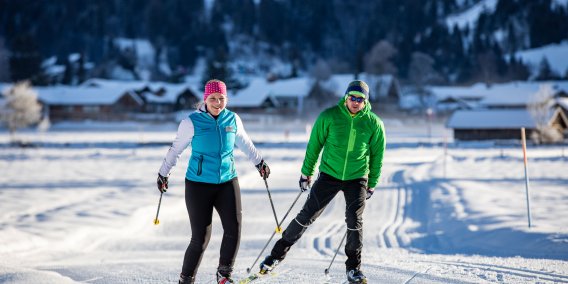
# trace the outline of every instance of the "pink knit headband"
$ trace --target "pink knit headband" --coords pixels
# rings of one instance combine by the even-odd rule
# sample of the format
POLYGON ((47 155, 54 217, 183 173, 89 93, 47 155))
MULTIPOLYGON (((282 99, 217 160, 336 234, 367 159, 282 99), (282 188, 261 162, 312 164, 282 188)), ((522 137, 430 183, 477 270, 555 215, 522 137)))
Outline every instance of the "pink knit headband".
POLYGON ((219 80, 215 79, 208 81, 205 86, 204 96, 204 100, 206 100, 209 95, 216 93, 218 93, 226 96, 227 92, 225 83, 219 80))

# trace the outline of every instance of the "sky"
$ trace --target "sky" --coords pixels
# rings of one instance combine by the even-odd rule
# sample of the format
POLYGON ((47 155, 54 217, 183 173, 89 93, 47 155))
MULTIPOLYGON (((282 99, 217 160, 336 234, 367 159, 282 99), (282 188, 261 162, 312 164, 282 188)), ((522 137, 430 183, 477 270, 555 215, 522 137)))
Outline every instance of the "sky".
MULTIPOLYGON (((372 283, 568 283, 568 275, 568 151, 565 146, 528 147, 528 166, 532 228, 528 227, 523 157, 520 142, 455 142, 442 124, 433 124, 431 136, 424 121, 385 119, 387 146, 382 176, 374 196, 367 202, 364 214, 364 244, 362 269, 372 283)), ((163 196, 158 225, 153 225, 159 196, 155 183, 157 171, 174 137, 177 125, 66 123, 53 126, 47 133, 24 131, 18 137, 42 146, 34 148, 15 148, 8 146, 9 136, 3 129, 0 133, 0 204, 0 283, 176 283, 190 235, 189 223, 184 202, 183 180, 190 152, 186 150, 170 177, 170 190, 163 196)), ((272 121, 272 125, 244 120, 245 127, 271 169, 268 182, 279 220, 299 195, 285 225, 298 213, 308 194, 300 194, 297 184, 311 121, 272 121)), ((345 281, 344 253, 341 248, 327 278, 324 273, 345 231, 343 197, 339 194, 294 247, 276 271, 277 275, 257 283, 341 283, 345 281)), ((263 182, 251 163, 237 149, 236 162, 242 194, 243 210, 242 238, 234 273, 236 279, 243 278, 275 228, 274 219, 263 182)), ((212 238, 197 276, 197 283, 214 283, 222 231, 218 217, 214 215, 212 238)))

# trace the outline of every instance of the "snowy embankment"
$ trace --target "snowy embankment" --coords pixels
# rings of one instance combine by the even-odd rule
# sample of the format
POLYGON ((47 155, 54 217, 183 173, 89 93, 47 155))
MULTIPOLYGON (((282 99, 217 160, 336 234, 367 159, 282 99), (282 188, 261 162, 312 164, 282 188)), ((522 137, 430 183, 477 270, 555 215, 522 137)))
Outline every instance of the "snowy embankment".
MULTIPOLYGON (((411 125, 386 120, 390 146, 385 157, 384 172, 376 192, 365 208, 363 268, 371 283, 448 283, 495 282, 518 283, 568 283, 568 150, 561 147, 529 147, 529 168, 531 191, 532 229, 527 227, 522 151, 514 145, 495 148, 492 143, 452 144, 446 153, 442 146, 444 129, 436 125, 431 139, 424 125, 411 125)), ((56 129, 40 137, 32 133, 21 135, 30 141, 43 141, 47 147, 21 149, 8 147, 8 133, 0 132, 0 205, 0 283, 175 283, 190 233, 188 219, 183 198, 183 180, 189 152, 183 154, 171 177, 171 186, 162 203, 159 226, 153 225, 159 195, 155 187, 156 172, 175 134, 175 124, 164 129, 150 127, 135 127, 131 129, 81 131, 56 129)), ((313 283, 321 279, 345 231, 343 198, 340 194, 293 248, 279 268, 280 274, 269 283, 313 283)), ((306 145, 305 125, 299 123, 287 135, 283 126, 269 131, 250 125, 249 132, 272 169, 269 185, 279 219, 298 195, 297 180, 306 145)), ((275 227, 264 184, 252 166, 239 151, 236 158, 243 199, 243 234, 235 272, 237 279, 244 276, 275 227)), ((213 283, 222 228, 215 215, 212 238, 198 274, 198 283, 213 283)), ((345 254, 341 250, 331 269, 331 283, 343 283, 345 254)), ((302 194, 285 224, 298 212, 307 195, 302 194)))

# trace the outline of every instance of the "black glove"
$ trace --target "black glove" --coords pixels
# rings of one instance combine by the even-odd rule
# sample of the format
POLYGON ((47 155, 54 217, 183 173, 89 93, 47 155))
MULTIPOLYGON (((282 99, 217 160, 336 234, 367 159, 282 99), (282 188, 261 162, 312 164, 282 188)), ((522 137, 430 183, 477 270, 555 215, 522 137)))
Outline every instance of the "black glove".
POLYGON ((371 188, 367 187, 366 190, 366 200, 370 199, 371 198, 373 194, 375 189, 373 188, 371 188))
POLYGON ((264 161, 265 160, 261 160, 261 162, 255 166, 257 169, 260 175, 263 179, 267 179, 269 177, 270 173, 270 169, 268 166, 264 161))
POLYGON ((311 187, 311 176, 306 176, 302 174, 299 181, 299 186, 301 191, 304 192, 310 189, 311 187))
POLYGON ((168 177, 160 176, 162 175, 158 174, 157 183, 158 190, 162 193, 166 192, 168 188, 168 177))

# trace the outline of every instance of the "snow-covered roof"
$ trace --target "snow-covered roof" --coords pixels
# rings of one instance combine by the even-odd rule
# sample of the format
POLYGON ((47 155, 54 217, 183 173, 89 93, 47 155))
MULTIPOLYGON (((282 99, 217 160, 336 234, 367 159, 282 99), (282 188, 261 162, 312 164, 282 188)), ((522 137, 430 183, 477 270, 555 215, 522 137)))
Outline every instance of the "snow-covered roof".
MULTIPOLYGON (((497 110, 493 109, 491 110, 460 110, 453 113, 447 123, 447 127, 455 129, 512 129, 525 127, 526 128, 535 128, 536 124, 535 120, 527 109, 507 109, 497 110)), ((555 108, 550 111, 548 119, 548 123, 550 123, 559 116, 567 125, 568 123, 567 118, 562 114, 560 108, 555 108)))
POLYGON ((198 96, 199 93, 196 89, 184 84, 179 84, 163 83, 152 83, 148 85, 149 89, 154 92, 158 92, 159 90, 163 90, 164 92, 162 96, 158 96, 152 93, 145 93, 144 95, 148 102, 159 103, 173 103, 178 99, 179 95, 186 91, 189 91, 198 96))
POLYGON ((233 94, 229 91, 228 97, 229 99, 228 104, 228 108, 233 107, 257 107, 259 106, 268 99, 273 100, 269 95, 271 91, 269 85, 264 78, 253 78, 247 88, 241 90, 233 94))
POLYGON ((568 110, 568 98, 557 98, 556 100, 557 104, 563 108, 563 109, 568 110))
POLYGON ((90 87, 97 87, 107 89, 111 89, 115 88, 118 92, 133 91, 139 91, 148 88, 152 93, 142 93, 148 102, 157 103, 174 103, 179 95, 187 90, 192 92, 196 95, 200 93, 194 88, 186 84, 176 84, 161 82, 133 81, 121 81, 102 79, 94 78, 96 79, 90 79, 81 84, 81 86, 90 87), (154 94, 160 90, 164 90, 164 93, 161 97, 154 94))
POLYGON ((453 98, 459 101, 463 100, 468 101, 477 101, 482 99, 488 95, 488 90, 485 84, 478 83, 471 86, 466 87, 456 86, 458 87, 438 86, 434 86, 428 87, 428 90, 435 96, 438 101, 449 100, 447 99, 453 98))
POLYGON ((333 75, 327 80, 321 83, 324 88, 334 93, 336 96, 341 97, 345 94, 345 89, 346 91, 347 87, 351 81, 355 80, 355 76, 352 74, 337 74, 333 75))
POLYGON ((115 88, 98 88, 59 86, 54 87, 34 87, 38 93, 38 99, 42 102, 49 105, 108 105, 114 103, 124 95, 130 93, 126 89, 119 91, 115 88))
POLYGON ((303 78, 295 78, 280 80, 273 82, 268 83, 267 87, 269 94, 275 97, 306 97, 308 94, 313 84, 312 79, 301 77, 303 78))
POLYGON ((134 90, 139 90, 145 88, 150 83, 146 81, 126 81, 112 80, 96 78, 92 78, 85 81, 79 86, 88 87, 93 87, 112 88, 116 88, 134 90))
POLYGON ((515 82, 500 84, 495 84, 490 86, 480 83, 467 87, 429 86, 428 90, 433 94, 437 101, 451 101, 452 98, 456 101, 479 101, 482 106, 490 107, 495 106, 526 106, 534 99, 536 94, 543 84, 550 84, 555 93, 563 90, 568 93, 568 81, 552 81, 550 82, 515 82))
POLYGON ((527 109, 514 109, 510 110, 461 110, 454 112, 448 121, 447 126, 454 129, 508 129, 525 127, 526 128, 532 128, 536 127, 536 123, 530 114, 527 109))
POLYGON ((550 84, 555 91, 564 90, 568 90, 568 82, 515 82, 511 83, 496 85, 488 89, 488 94, 481 102, 482 105, 489 106, 526 106, 536 98, 535 96, 543 84, 550 84))

